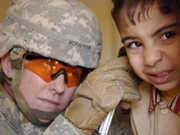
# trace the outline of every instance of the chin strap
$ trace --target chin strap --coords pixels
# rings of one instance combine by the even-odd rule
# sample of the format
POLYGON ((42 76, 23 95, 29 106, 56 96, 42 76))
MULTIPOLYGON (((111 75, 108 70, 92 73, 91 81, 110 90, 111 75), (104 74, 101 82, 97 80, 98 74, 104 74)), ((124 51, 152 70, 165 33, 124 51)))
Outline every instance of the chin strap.
POLYGON ((14 96, 19 108, 20 108, 23 113, 28 120, 34 124, 39 125, 48 125, 51 123, 44 123, 39 121, 38 119, 50 120, 54 120, 58 115, 63 113, 63 111, 52 112, 48 112, 36 110, 30 108, 27 103, 24 97, 19 89, 19 85, 21 73, 22 64, 23 60, 23 55, 27 52, 22 48, 13 48, 13 49, 10 54, 10 57, 12 61, 12 66, 14 67, 13 72, 13 76, 12 81, 8 81, 13 92, 14 96))

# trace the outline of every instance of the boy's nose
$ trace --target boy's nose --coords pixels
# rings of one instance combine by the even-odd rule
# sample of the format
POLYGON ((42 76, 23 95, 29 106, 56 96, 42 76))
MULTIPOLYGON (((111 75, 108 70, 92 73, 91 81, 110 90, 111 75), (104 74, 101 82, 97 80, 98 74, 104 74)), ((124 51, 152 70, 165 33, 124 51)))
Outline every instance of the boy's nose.
POLYGON ((156 48, 152 47, 148 47, 150 48, 145 48, 144 51, 144 55, 143 53, 144 57, 143 55, 144 59, 144 65, 148 66, 152 66, 151 67, 156 65, 157 64, 162 60, 162 56, 161 51, 156 48))
POLYGON ((56 79, 51 81, 50 83, 50 87, 49 87, 51 91, 55 94, 56 93, 57 94, 61 94, 65 91, 66 85, 64 78, 64 75, 62 74, 60 75, 56 78, 56 79))

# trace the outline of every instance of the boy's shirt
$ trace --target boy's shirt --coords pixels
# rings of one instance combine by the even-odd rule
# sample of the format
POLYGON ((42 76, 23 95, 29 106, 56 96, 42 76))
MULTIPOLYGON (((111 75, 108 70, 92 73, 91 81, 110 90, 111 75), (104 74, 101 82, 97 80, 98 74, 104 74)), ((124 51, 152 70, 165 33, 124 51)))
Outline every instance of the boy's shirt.
POLYGON ((180 133, 180 127, 179 129, 180 121, 180 116, 171 109, 176 111, 176 107, 173 109, 173 106, 175 106, 179 104, 179 95, 175 97, 176 98, 169 103, 161 99, 161 98, 158 93, 158 91, 155 91, 152 97, 152 89, 151 85, 146 82, 143 82, 139 87, 139 92, 142 96, 141 100, 135 103, 132 103, 131 114, 131 123, 134 134, 135 135, 179 135, 180 133), (170 106, 171 108, 168 107, 170 106), (151 112, 148 111, 150 110, 151 112))
POLYGON ((167 102, 167 104, 160 95, 160 91, 153 86, 151 86, 151 95, 149 109, 149 113, 150 113, 155 109, 156 105, 162 102, 165 102, 168 108, 169 108, 174 112, 179 115, 180 115, 180 93, 173 98, 171 102, 167 102))

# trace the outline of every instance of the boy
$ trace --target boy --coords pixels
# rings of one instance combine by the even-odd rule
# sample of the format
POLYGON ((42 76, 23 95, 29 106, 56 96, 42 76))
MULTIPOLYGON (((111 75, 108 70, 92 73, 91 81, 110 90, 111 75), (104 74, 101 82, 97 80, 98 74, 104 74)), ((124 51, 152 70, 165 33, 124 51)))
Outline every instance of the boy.
POLYGON ((139 92, 142 96, 142 99, 138 102, 132 104, 131 113, 131 123, 133 131, 135 135, 179 135, 180 131, 179 125, 180 125, 180 79, 180 7, 180 0, 146 0, 148 1, 140 0, 114 0, 114 7, 112 11, 112 15, 114 19, 122 39, 122 43, 124 44, 126 51, 130 64, 137 75, 144 81, 139 87, 139 92))
POLYGON ((75 0, 16 0, 8 10, 6 18, 0 23, 0 53, 2 68, 0 92, 0 135, 36 135, 45 134, 47 135, 56 133, 61 134, 83 134, 75 129, 67 128, 70 126, 65 123, 59 114, 62 114, 72 100, 75 92, 78 86, 84 78, 90 71, 98 66, 100 61, 100 55, 102 47, 101 42, 101 32, 96 15, 81 3, 75 0), (54 127, 54 123, 61 125, 58 129, 56 124, 54 127), (57 129, 52 131, 56 126, 57 129))

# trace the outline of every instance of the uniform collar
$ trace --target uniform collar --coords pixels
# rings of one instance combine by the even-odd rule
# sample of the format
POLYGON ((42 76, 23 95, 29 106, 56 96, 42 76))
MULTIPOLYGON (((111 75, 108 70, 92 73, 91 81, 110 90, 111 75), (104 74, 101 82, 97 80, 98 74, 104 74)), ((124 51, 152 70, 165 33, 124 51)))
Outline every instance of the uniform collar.
MULTIPOLYGON (((158 103, 163 102, 163 100, 161 96, 160 95, 160 91, 153 86, 151 86, 151 95, 149 107, 149 113, 151 113, 153 111, 157 104, 160 104, 158 103)), ((167 107, 169 108, 174 112, 179 115, 180 115, 180 92, 179 94, 175 96, 173 100, 171 102, 167 103, 167 107)))

